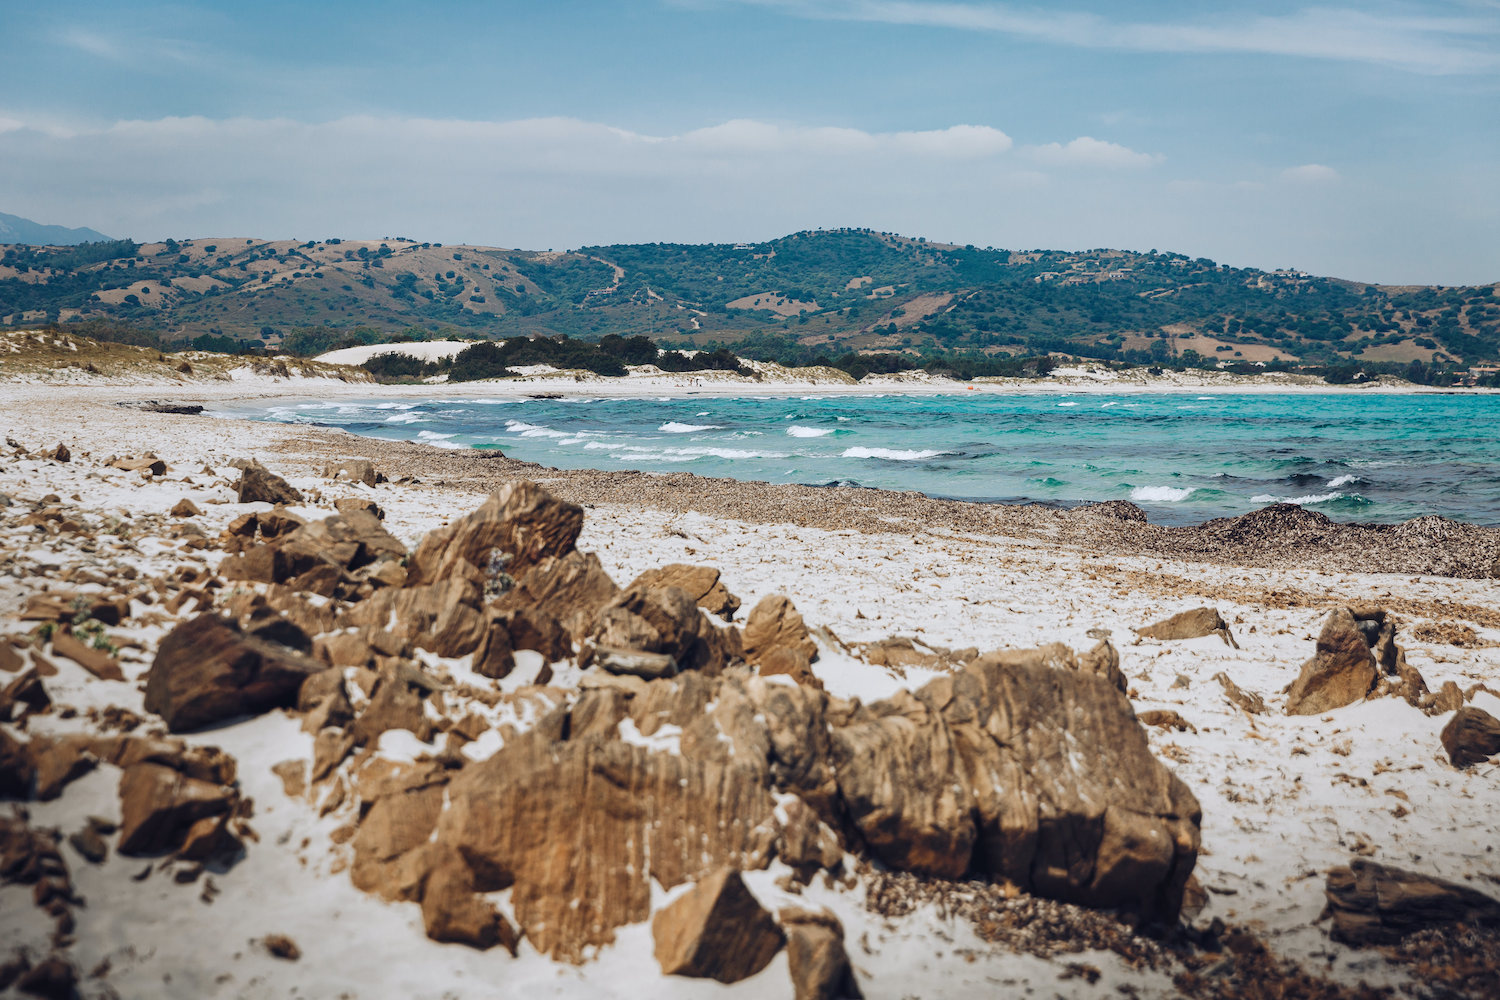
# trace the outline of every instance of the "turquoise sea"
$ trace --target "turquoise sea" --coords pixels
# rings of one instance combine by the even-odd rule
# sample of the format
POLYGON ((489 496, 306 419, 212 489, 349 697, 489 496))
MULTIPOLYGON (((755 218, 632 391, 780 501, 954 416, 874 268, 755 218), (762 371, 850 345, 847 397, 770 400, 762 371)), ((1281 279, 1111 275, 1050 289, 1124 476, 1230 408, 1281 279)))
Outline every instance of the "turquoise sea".
POLYGON ((986 502, 1071 504, 1123 498, 1141 505, 1155 523, 1180 524, 1246 512, 1280 500, 1298 503, 1338 520, 1397 521, 1428 514, 1500 525, 1500 395, 1450 394, 1027 394, 865 395, 521 399, 458 395, 426 400, 345 400, 220 409, 226 415, 329 426, 380 438, 418 440, 449 448, 500 448, 510 457, 562 468, 659 470, 780 483, 860 485, 986 502))

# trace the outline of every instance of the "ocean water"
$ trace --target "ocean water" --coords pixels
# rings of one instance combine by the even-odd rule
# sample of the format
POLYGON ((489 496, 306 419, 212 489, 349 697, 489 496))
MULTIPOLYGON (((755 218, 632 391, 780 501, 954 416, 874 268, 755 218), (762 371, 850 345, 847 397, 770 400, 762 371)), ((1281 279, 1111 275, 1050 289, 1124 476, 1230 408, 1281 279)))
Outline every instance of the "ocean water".
POLYGON ((306 402, 220 410, 227 415, 337 427, 372 437, 417 440, 448 448, 500 448, 510 457, 562 468, 642 469, 781 483, 858 485, 985 502, 1069 505, 1120 498, 1141 505, 1154 523, 1181 524, 1242 513, 1279 501, 1295 502, 1343 521, 1398 521, 1431 513, 1491 526, 1500 523, 1500 396, 1459 394, 1186 394, 1167 395, 1029 394, 882 395, 529 399, 458 396, 431 400, 306 402))

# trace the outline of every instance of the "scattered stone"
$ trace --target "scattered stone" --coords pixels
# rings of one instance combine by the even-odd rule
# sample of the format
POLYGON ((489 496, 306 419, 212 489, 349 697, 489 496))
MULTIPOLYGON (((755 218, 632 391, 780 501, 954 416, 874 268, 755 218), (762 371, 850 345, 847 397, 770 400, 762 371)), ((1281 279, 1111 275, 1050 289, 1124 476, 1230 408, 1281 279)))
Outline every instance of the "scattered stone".
POLYGON ((1264 700, 1260 695, 1245 691, 1241 688, 1223 671, 1214 675, 1213 679, 1221 685, 1229 701, 1249 714, 1264 714, 1268 710, 1264 700))
POLYGON ((71 459, 71 452, 64 444, 59 443, 52 451, 43 453, 44 457, 60 463, 69 463, 71 459))
POLYGON ((764 910, 745 886, 739 872, 721 868, 704 877, 684 895, 657 913, 652 921, 655 955, 663 974, 713 979, 725 983, 735 983, 762 970, 784 945, 785 937, 770 914, 764 910))
POLYGON ((262 944, 272 956, 285 960, 294 961, 300 959, 302 953, 299 947, 289 936, 282 934, 272 934, 262 938, 262 944))
POLYGON ((450 851, 432 869, 425 882, 421 902, 424 927, 429 938, 438 942, 463 944, 483 951, 500 944, 514 955, 518 939, 515 928, 492 904, 475 895, 473 873, 465 861, 450 851))
POLYGON ((239 503, 266 502, 275 505, 288 505, 302 503, 305 496, 280 476, 272 472, 258 462, 253 460, 243 468, 237 491, 239 503))
POLYGON ((385 511, 373 501, 362 497, 353 497, 351 498, 342 498, 334 501, 334 507, 340 514, 365 513, 373 516, 378 520, 383 520, 385 516, 385 511))
POLYGON ((306 781, 307 767, 306 762, 300 759, 289 759, 273 766, 271 770, 282 782, 285 794, 291 798, 302 798, 306 790, 306 781))
POLYGON ((758 664, 775 648, 785 648, 805 656, 809 663, 816 661, 818 650, 802 617, 788 598, 778 593, 763 597, 750 612, 744 631, 744 653, 746 661, 753 665, 758 664))
POLYGON ((15 981, 15 989, 20 993, 48 1000, 72 1000, 77 997, 78 975, 72 965, 60 955, 54 954, 26 970, 15 981))
POLYGON ((1410 633, 1413 639, 1420 642, 1451 645, 1463 648, 1475 648, 1489 645, 1472 627, 1456 622, 1436 622, 1419 624, 1412 629, 1410 633))
POLYGON ((1355 947, 1395 944, 1409 934, 1461 922, 1473 925, 1500 926, 1500 901, 1460 884, 1355 857, 1348 867, 1333 868, 1328 874, 1325 887, 1329 913, 1333 919, 1330 935, 1333 939, 1355 947))
MULTIPOLYGON (((212 614, 203 614, 174 628, 162 641, 147 677, 144 708, 163 717, 172 732, 191 730, 227 718, 294 704, 299 690, 306 678, 325 669, 324 665, 286 644, 242 631, 234 621, 212 614)), ((296 630, 303 644, 308 643, 304 634, 296 630)), ((289 632, 283 627, 279 635, 285 639, 289 632)))
POLYGON ((331 463, 324 466, 322 475, 326 478, 342 481, 359 482, 371 487, 386 481, 386 477, 378 473, 371 461, 360 459, 331 463))
POLYGON ((59 630, 53 633, 52 644, 52 651, 56 654, 70 659, 101 680, 116 681, 124 681, 126 678, 119 664, 108 652, 86 645, 69 632, 59 630))
POLYGON ((1139 721, 1144 725, 1184 732, 1190 731, 1196 733, 1196 727, 1186 720, 1175 710, 1158 709, 1145 711, 1138 714, 1139 721))
POLYGON ((1450 680, 1444 682, 1439 691, 1423 699, 1420 704, 1424 711, 1429 715, 1435 716, 1457 711, 1464 706, 1464 697, 1456 682, 1450 680))
POLYGON ((1457 709, 1453 717, 1445 726, 1440 735, 1440 739, 1454 766, 1461 768, 1484 762, 1492 756, 1500 753, 1500 720, 1483 710, 1470 705, 1457 709))
POLYGON ((739 599, 729 592, 720 579, 720 571, 713 567, 674 563, 657 569, 647 570, 632 583, 630 587, 676 587, 684 591, 700 607, 711 614, 717 615, 726 621, 732 620, 741 603, 739 599))
POLYGON ((1239 648, 1228 626, 1216 608, 1202 607, 1178 613, 1163 621, 1134 630, 1138 635, 1163 640, 1178 640, 1217 635, 1229 646, 1239 648))
POLYGON ((94 823, 89 823, 84 828, 69 835, 68 840, 73 849, 88 861, 97 864, 102 862, 108 855, 108 846, 102 831, 94 823))
POLYGON ((168 470, 167 464, 162 460, 149 456, 141 458, 121 458, 107 463, 107 467, 134 472, 145 472, 152 477, 159 477, 165 475, 168 470))
POLYGON ((778 915, 785 933, 789 970, 794 992, 794 1000, 860 1000, 863 995, 857 984, 844 946, 844 932, 841 922, 829 911, 810 911, 797 908, 785 908, 778 915))
POLYGON ((182 498, 171 508, 170 513, 171 516, 180 518, 202 516, 202 511, 194 502, 187 498, 182 498))
POLYGON ((129 856, 148 855, 180 848, 192 825, 206 817, 214 817, 230 812, 237 798, 232 788, 186 776, 162 764, 143 762, 125 768, 120 779, 121 826, 117 852, 129 856))
POLYGON ((1288 715, 1314 715, 1351 704, 1366 697, 1374 687, 1377 677, 1377 667, 1370 643, 1350 608, 1337 608, 1330 613, 1317 640, 1315 656, 1304 664, 1300 675, 1289 691, 1286 710, 1288 715))

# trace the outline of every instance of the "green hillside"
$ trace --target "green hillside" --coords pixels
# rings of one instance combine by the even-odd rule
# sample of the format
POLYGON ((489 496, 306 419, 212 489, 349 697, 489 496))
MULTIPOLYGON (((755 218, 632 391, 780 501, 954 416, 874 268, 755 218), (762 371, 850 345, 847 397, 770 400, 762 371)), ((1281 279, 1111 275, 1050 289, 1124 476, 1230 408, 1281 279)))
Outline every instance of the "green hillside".
POLYGON ((1318 364, 1343 360, 1469 364, 1500 359, 1500 300, 1495 287, 1381 287, 1304 274, 1232 268, 1172 253, 1116 251, 1023 251, 943 245, 865 230, 803 232, 761 244, 600 246, 559 253, 419 243, 410 240, 273 242, 240 238, 137 245, 126 241, 61 248, 7 247, 0 255, 0 325, 99 319, 154 331, 166 341, 216 335, 273 346, 299 329, 394 331, 414 326, 494 337, 559 333, 585 339, 639 335, 679 346, 737 345, 812 355, 862 350, 973 351, 1026 355, 1047 351, 1147 362, 1197 354, 1210 359, 1318 364))

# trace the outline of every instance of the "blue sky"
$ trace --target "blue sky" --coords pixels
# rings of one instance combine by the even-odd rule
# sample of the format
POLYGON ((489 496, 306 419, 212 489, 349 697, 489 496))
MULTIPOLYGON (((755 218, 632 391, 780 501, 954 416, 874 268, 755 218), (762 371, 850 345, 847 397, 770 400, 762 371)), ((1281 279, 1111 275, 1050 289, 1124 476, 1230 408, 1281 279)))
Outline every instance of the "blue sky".
POLYGON ((414 236, 419 239, 548 249, 609 242, 755 240, 820 226, 868 226, 941 240, 1004 247, 1169 249, 1250 267, 1290 266, 1372 282, 1476 283, 1500 280, 1500 0, 1312 6, 1289 2, 1027 4, 918 0, 643 0, 633 3, 28 3, 0 0, 0 211, 142 239, 243 235, 274 238, 414 236))

